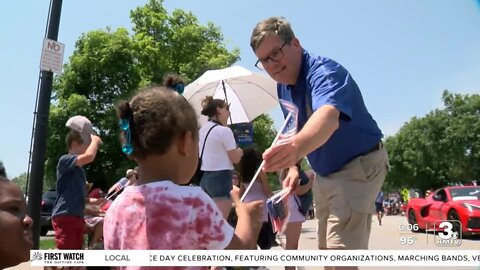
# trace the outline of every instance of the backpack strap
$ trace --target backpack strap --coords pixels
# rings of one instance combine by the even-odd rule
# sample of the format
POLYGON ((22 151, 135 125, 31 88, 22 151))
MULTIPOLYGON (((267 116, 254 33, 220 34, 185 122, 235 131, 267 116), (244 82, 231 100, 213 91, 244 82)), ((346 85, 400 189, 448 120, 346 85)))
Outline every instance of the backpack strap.
POLYGON ((216 124, 212 126, 207 133, 205 138, 201 153, 200 158, 201 159, 203 158, 204 148, 205 150, 206 141, 208 137, 208 136, 214 127, 218 126, 218 124, 216 124))

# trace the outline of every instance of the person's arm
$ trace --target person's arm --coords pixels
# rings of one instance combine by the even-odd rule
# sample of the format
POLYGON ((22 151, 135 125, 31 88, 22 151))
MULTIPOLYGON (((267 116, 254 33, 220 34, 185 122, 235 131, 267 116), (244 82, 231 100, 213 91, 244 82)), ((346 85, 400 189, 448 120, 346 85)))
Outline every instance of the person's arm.
POLYGON ((230 128, 224 126, 222 130, 221 128, 221 139, 226 150, 229 158, 232 163, 237 165, 240 161, 243 155, 243 151, 241 148, 237 148, 237 147, 233 133, 230 128))
POLYGON ((333 105, 324 105, 314 112, 300 132, 295 135, 290 143, 275 145, 268 149, 263 154, 263 158, 265 162, 264 170, 269 171, 276 171, 294 166, 300 158, 312 152, 327 142, 334 132, 338 129, 340 112, 333 105))
POLYGON ((302 195, 309 191, 312 188, 314 180, 314 174, 310 174, 305 172, 308 178, 308 182, 306 184, 302 185, 299 186, 296 192, 296 195, 302 195))
POLYGON ((95 216, 99 214, 100 212, 100 208, 95 204, 90 202, 89 199, 91 198, 86 198, 85 202, 84 215, 91 216, 95 216))
POLYGON ((260 182, 262 186, 262 189, 264 193, 267 197, 271 197, 273 194, 273 193, 270 186, 268 181, 268 177, 266 173, 262 171, 259 175, 260 179, 260 182))
POLYGON ((86 205, 87 204, 98 205, 104 203, 106 200, 103 198, 88 198, 88 196, 85 200, 86 205))
POLYGON ((126 186, 129 181, 127 178, 123 177, 119 180, 108 190, 107 195, 107 196, 110 195, 114 192, 118 192, 126 186))
POLYGON ((294 166, 292 166, 287 170, 285 178, 282 180, 282 184, 283 188, 290 188, 290 190, 289 194, 295 194, 300 184, 299 171, 298 167, 294 166))
POLYGON ((230 242, 225 249, 256 249, 256 244, 259 232, 260 232, 262 221, 261 223, 261 219, 263 208, 264 202, 260 201, 256 201, 248 203, 241 203, 239 195, 236 191, 232 191, 231 196, 235 206, 238 219, 236 228, 232 238, 230 242))
POLYGON ((339 121, 340 113, 333 105, 324 105, 315 111, 302 129, 293 139, 292 143, 297 150, 297 154, 299 158, 307 155, 320 147, 327 142, 339 126, 339 121))
POLYGON ((240 162, 241 158, 243 155, 243 150, 240 148, 235 148, 235 149, 228 151, 227 152, 228 156, 230 160, 233 164, 238 164, 240 162))
POLYGON ((340 120, 347 122, 352 121, 353 115, 353 107, 355 102, 360 102, 356 96, 359 92, 358 88, 352 80, 348 71, 336 63, 332 63, 321 68, 314 68, 310 70, 307 78, 307 83, 312 89, 302 89, 304 94, 312 100, 306 106, 310 105, 313 112, 309 117, 307 121, 300 131, 292 138, 291 143, 273 146, 264 153, 264 159, 266 163, 265 170, 270 171, 275 171, 293 166, 297 160, 323 146, 340 126, 340 120))
POLYGON ((203 202, 203 206, 192 208, 191 221, 193 224, 193 228, 198 228, 190 231, 192 242, 199 244, 192 249, 205 249, 209 250, 228 249, 255 249, 257 238, 261 227, 261 218, 263 206, 262 200, 245 204, 240 202, 239 191, 235 189, 230 192, 232 200, 235 204, 238 221, 235 229, 224 219, 216 203, 204 192, 198 187, 198 194, 197 198, 203 202))
POLYGON ((242 182, 241 181, 239 188, 238 186, 239 195, 241 198, 246 190, 245 184, 242 182))
POLYGON ((101 143, 101 139, 99 137, 95 135, 91 135, 91 142, 90 144, 84 153, 77 156, 76 165, 79 166, 83 166, 90 163, 94 161, 98 148, 101 143))
POLYGON ((107 194, 111 194, 113 191, 117 190, 120 186, 119 187, 118 183, 116 183, 108 190, 107 194))

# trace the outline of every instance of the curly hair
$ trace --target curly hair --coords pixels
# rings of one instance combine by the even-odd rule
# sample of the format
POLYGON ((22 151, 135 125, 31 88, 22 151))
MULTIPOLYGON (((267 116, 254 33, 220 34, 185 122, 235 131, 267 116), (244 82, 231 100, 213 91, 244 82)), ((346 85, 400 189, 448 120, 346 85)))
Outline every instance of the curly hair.
MULTIPOLYGON (((130 134, 130 141, 133 151, 130 155, 135 158, 143 158, 150 154, 164 154, 171 146, 174 139, 188 131, 192 133, 194 137, 198 137, 198 125, 195 112, 191 105, 180 95, 172 91, 166 87, 153 86, 148 88, 141 90, 129 101, 123 101, 118 104, 117 109, 117 117, 121 120, 127 120, 130 134)), ((125 135, 121 137, 124 143, 126 141, 125 135)))
POLYGON ((251 181, 262 162, 262 157, 260 152, 257 148, 253 146, 254 147, 248 147, 243 150, 243 155, 239 163, 239 177, 242 182, 247 183, 251 181))

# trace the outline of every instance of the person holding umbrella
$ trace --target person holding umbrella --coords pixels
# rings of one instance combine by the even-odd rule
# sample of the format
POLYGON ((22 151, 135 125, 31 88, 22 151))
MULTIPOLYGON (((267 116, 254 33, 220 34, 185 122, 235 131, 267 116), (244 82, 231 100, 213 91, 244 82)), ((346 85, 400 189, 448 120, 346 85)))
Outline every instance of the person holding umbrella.
MULTIPOLYGON (((299 109, 298 122, 298 132, 288 143, 274 145, 262 154, 265 161, 264 171, 274 171, 294 166, 302 157, 307 156, 310 163, 316 174, 316 178, 313 188, 318 226, 318 244, 320 249, 367 249, 375 198, 383 183, 388 169, 388 157, 382 143, 382 133, 377 124, 366 108, 359 88, 347 70, 333 60, 312 54, 305 50, 291 28, 290 24, 284 17, 272 17, 259 22, 254 28, 251 36, 250 45, 258 59, 256 66, 266 71, 277 83, 278 98, 292 101, 299 109)), ((298 180, 286 183, 294 191, 298 186, 298 180)))
POLYGON ((227 219, 232 203, 230 196, 230 192, 233 188, 232 184, 233 172, 234 168, 233 164, 237 164, 240 160, 243 154, 243 150, 237 147, 233 133, 231 129, 227 127, 228 118, 230 117, 229 106, 224 100, 219 99, 215 99, 211 96, 207 96, 202 102, 202 114, 208 117, 208 121, 201 128, 199 132, 199 154, 203 153, 202 160, 201 169, 204 173, 199 184, 205 192, 214 200, 221 211, 225 219, 227 219))

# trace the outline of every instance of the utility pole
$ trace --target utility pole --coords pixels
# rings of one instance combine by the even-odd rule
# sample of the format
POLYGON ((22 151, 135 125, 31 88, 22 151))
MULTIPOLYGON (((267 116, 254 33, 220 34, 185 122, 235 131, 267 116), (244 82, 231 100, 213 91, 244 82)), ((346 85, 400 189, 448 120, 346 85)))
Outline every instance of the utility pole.
MULTIPOLYGON (((38 110, 36 113, 34 140, 32 155, 31 178, 29 182, 28 197, 28 206, 29 214, 33 220, 33 226, 32 231, 34 244, 33 249, 39 249, 40 232, 41 206, 43 185, 45 158, 46 146, 48 131, 48 125, 50 104, 53 79, 53 72, 49 71, 41 71, 41 79, 38 103, 38 110)), ((47 34, 47 38, 53 40, 57 41, 58 37, 60 19, 62 4, 62 0, 51 0, 47 34)))

